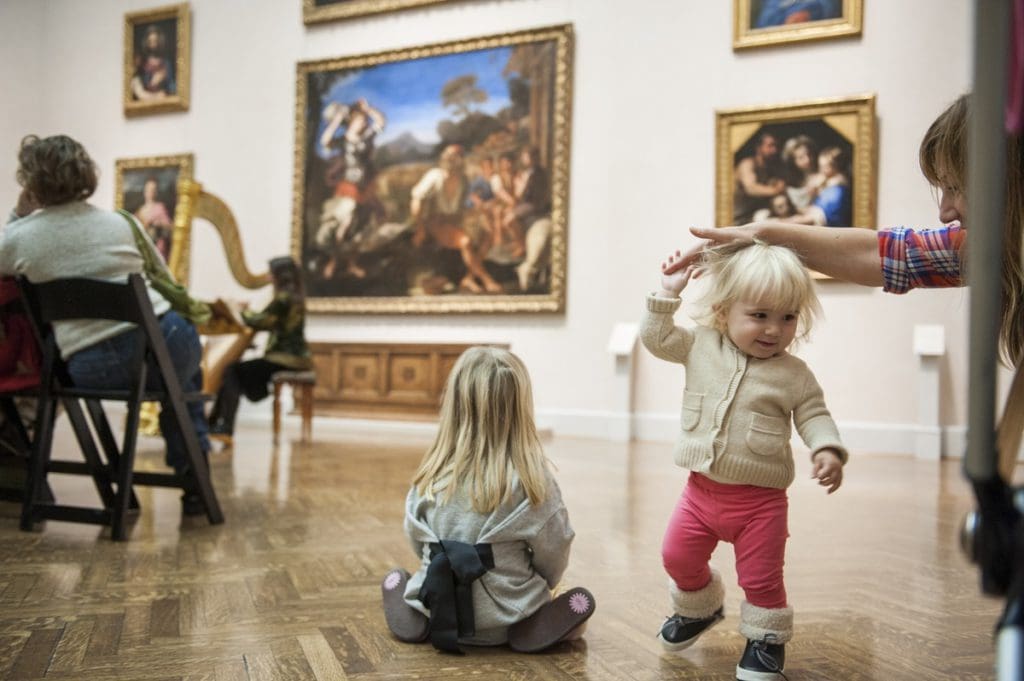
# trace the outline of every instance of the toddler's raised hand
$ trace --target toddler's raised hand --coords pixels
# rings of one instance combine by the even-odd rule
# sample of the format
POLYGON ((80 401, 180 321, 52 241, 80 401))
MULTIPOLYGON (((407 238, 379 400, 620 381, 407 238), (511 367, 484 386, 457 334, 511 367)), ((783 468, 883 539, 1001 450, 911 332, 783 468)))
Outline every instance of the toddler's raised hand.
POLYGON ((812 468, 811 477, 818 480, 819 485, 828 487, 828 495, 840 488, 843 478, 843 466, 842 461, 838 454, 832 449, 822 449, 814 454, 812 461, 812 468))
POLYGON ((677 250, 664 261, 661 266, 662 273, 661 284, 663 291, 674 296, 678 296, 685 287, 694 272, 695 265, 689 264, 680 267, 680 262, 684 256, 681 251, 677 250))

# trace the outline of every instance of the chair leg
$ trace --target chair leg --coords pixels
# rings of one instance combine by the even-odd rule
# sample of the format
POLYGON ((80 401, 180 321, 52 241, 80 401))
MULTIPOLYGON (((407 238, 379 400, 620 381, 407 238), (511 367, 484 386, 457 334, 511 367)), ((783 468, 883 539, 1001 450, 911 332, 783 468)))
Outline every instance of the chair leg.
MULTIPOLYGON (((100 400, 90 399, 85 401, 88 412, 101 446, 107 457, 109 469, 114 472, 120 470, 120 451, 105 413, 100 400)), ((140 505, 132 488, 129 506, 129 510, 138 510, 140 505)), ((113 502, 106 507, 113 509, 113 502)))
POLYGON ((309 444, 312 439, 313 394, 313 386, 308 384, 302 384, 301 389, 302 427, 301 442, 309 444))
POLYGON ((280 383, 275 382, 273 386, 273 405, 272 409, 273 419, 273 441, 275 444, 279 441, 279 437, 281 425, 281 407, 280 403, 281 385, 280 383))
POLYGON ((34 510, 46 480, 46 473, 50 457, 55 421, 55 412, 53 400, 48 397, 40 396, 37 414, 37 430, 25 482, 25 490, 20 521, 20 529, 24 531, 32 531, 34 524, 34 510))
MULTIPOLYGON (((104 464, 94 442, 79 401, 72 399, 64 399, 63 403, 73 430, 84 458, 89 466, 95 487, 106 509, 114 509, 116 497, 112 484, 111 471, 117 471, 116 458, 112 458, 108 451, 108 458, 109 466, 104 464)), ((138 508, 137 500, 133 508, 138 508)), ((116 447, 114 454, 116 456, 116 447)))
POLYGON ((118 541, 124 540, 126 536, 125 520, 134 495, 132 481, 137 437, 141 408, 141 403, 137 401, 129 405, 126 423, 126 430, 117 472, 117 491, 114 506, 112 510, 111 527, 112 539, 118 541))

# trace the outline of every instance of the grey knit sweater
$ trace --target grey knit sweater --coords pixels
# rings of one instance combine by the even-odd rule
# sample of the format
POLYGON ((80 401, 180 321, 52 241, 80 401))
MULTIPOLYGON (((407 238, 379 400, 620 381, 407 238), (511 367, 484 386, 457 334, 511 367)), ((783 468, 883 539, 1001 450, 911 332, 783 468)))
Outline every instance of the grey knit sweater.
POLYGON ((461 492, 442 505, 419 496, 414 488, 409 491, 406 503, 405 530, 414 550, 421 560, 421 567, 409 580, 405 594, 406 603, 429 615, 418 597, 430 560, 430 544, 443 540, 452 540, 471 544, 486 543, 491 545, 495 566, 474 582, 472 587, 476 633, 474 637, 459 641, 466 644, 497 645, 507 642, 507 630, 510 625, 527 617, 551 600, 551 590, 558 584, 567 566, 571 543, 574 537, 557 483, 549 472, 545 500, 536 506, 531 505, 521 485, 517 484, 514 493, 493 512, 484 515, 474 511, 468 494, 461 492))
POLYGON ((840 440, 837 428, 825 404, 822 390, 804 361, 786 353, 764 360, 750 357, 741 351, 724 335, 713 329, 701 326, 691 329, 674 326, 673 316, 681 301, 649 295, 641 329, 641 339, 646 348, 657 357, 686 365, 686 382, 683 398, 680 436, 675 449, 676 464, 723 483, 756 485, 784 489, 794 480, 794 465, 790 441, 792 423, 812 454, 824 448, 836 448, 845 465, 848 455, 840 440))
MULTIPOLYGON (((35 284, 59 278, 81 277, 112 281, 125 281, 129 273, 142 273, 143 259, 136 246, 132 230, 124 217, 116 212, 97 208, 82 200, 38 210, 20 219, 13 215, 0 236, 0 275, 22 275, 35 284)), ((57 344, 65 358, 77 351, 130 329, 133 325, 104 321, 80 321, 72 320, 55 324, 57 344)), ((149 293, 155 313, 159 316, 171 307, 161 295, 150 288, 149 293)))

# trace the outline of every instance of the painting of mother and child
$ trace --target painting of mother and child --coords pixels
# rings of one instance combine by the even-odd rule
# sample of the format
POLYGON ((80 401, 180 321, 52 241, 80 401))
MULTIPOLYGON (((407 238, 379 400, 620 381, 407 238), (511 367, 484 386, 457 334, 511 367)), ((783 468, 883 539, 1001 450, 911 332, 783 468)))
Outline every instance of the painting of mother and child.
POLYGON ((565 213, 568 161, 569 54, 571 27, 556 28, 383 54, 299 64, 298 104, 300 108, 293 243, 303 262, 309 306, 314 310, 390 312, 557 310, 564 299, 565 213))

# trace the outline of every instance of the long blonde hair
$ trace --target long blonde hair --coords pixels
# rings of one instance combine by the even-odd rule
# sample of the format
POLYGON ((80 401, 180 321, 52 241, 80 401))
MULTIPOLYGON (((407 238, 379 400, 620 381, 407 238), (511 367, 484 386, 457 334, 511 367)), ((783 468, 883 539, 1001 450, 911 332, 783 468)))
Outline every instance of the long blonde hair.
POLYGON ((460 356, 449 375, 442 401, 439 432, 432 446, 425 455, 413 479, 413 484, 420 495, 429 498, 437 497, 440 503, 447 503, 461 486, 465 486, 471 497, 474 510, 481 513, 493 512, 513 491, 518 480, 532 505, 540 504, 545 499, 547 460, 540 443, 533 417, 532 390, 527 370, 519 358, 506 350, 490 347, 472 347, 460 356))
MULTIPOLYGON (((1001 298, 1000 351, 1004 360, 1015 366, 1024 359, 1024 269, 1022 243, 1024 236, 1024 147, 1019 136, 1008 135, 1005 139, 1006 144, 1005 217, 1003 226, 1003 261, 1001 269, 1001 298)), ((951 104, 931 125, 922 140, 919 151, 920 166, 927 180, 935 187, 960 192, 966 197, 968 153, 968 129, 970 113, 969 94, 964 94, 951 104)), ((985 225, 978 228, 990 229, 998 227, 985 225)))
POLYGON ((704 251, 703 264, 710 282, 708 287, 696 303, 695 320, 724 332, 724 315, 732 305, 740 301, 758 302, 779 310, 795 310, 799 313, 797 339, 807 339, 816 317, 821 315, 820 304, 810 275, 797 254, 788 248, 756 240, 752 242, 733 242, 720 245, 704 251))

